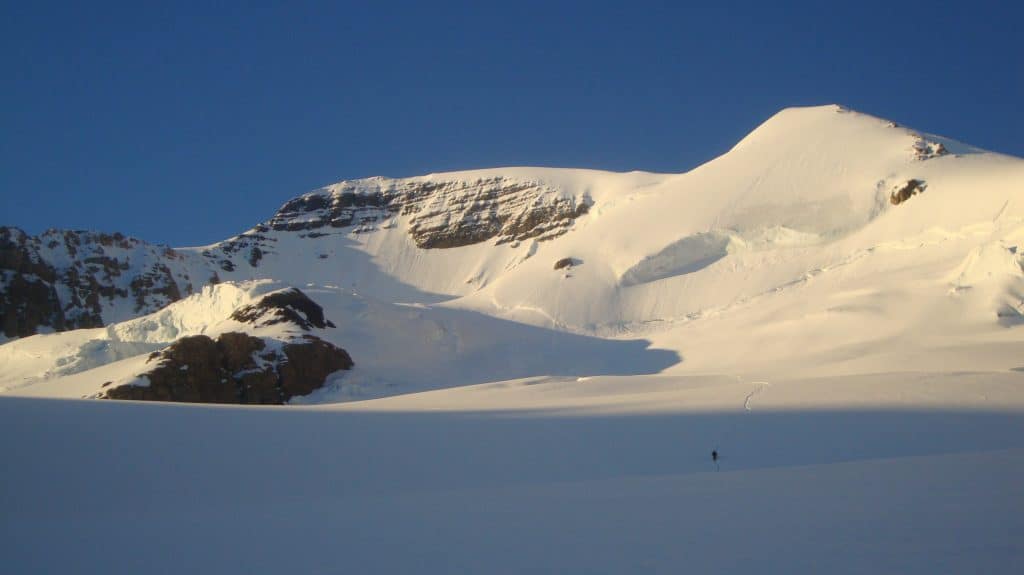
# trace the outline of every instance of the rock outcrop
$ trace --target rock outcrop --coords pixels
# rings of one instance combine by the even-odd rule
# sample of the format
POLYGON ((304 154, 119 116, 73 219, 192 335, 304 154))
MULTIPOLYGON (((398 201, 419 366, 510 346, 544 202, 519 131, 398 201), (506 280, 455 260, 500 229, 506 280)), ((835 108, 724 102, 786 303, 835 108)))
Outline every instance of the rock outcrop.
POLYGON ((947 155, 948 151, 943 143, 939 142, 931 141, 922 136, 918 135, 913 145, 914 157, 918 160, 926 160, 947 155))
POLYGON ((559 270, 565 268, 571 268, 582 263, 582 261, 575 258, 569 257, 565 257, 567 258, 562 258, 556 261, 553 268, 555 270, 559 270))
POLYGON ((188 262, 186 256, 168 247, 154 245, 120 234, 51 230, 32 237, 18 228, 0 227, 0 321, 6 337, 22 337, 44 330, 60 331, 70 329, 97 327, 157 310, 213 280, 215 275, 202 272, 202 277, 193 277, 193 270, 206 268, 205 262, 188 262))
POLYGON ((495 239, 497 244, 532 239, 545 240, 564 234, 575 219, 587 213, 591 202, 588 198, 567 196, 555 188, 540 182, 498 176, 474 181, 374 178, 339 183, 287 202, 268 223, 266 228, 281 231, 304 231, 332 228, 355 227, 358 232, 373 231, 397 216, 409 216, 409 232, 419 248, 430 249, 461 247, 495 239))
POLYGON ((151 355, 147 363, 156 362, 154 369, 141 374, 137 381, 102 390, 99 398, 116 399, 206 403, 281 404, 296 396, 306 395, 321 387, 329 374, 353 367, 353 361, 346 351, 311 335, 283 344, 239 332, 227 332, 215 339, 202 335, 181 338, 172 345, 151 355))
POLYGON ((919 193, 923 193, 927 186, 923 180, 911 179, 896 186, 890 193, 890 203, 893 205, 898 205, 906 201, 911 197, 919 193))
POLYGON ((328 375, 337 371, 351 369, 354 363, 346 351, 316 337, 307 335, 297 342, 286 344, 283 348, 283 354, 287 360, 279 365, 278 372, 281 392, 285 400, 292 397, 306 395, 319 388, 323 385, 328 375))
POLYGON ((54 285, 58 275, 53 266, 38 257, 38 251, 28 235, 15 228, 0 228, 0 324, 6 337, 21 337, 35 333, 40 325, 56 330, 64 330, 66 324, 63 310, 54 285))
POLYGON ((325 318, 321 306, 313 301, 301 291, 295 288, 291 288, 268 294, 255 303, 244 306, 238 309, 231 315, 231 319, 245 323, 249 323, 257 327, 263 327, 283 323, 290 323, 307 332, 312 327, 322 329, 336 326, 325 318))
POLYGON ((210 403, 281 404, 296 396, 306 395, 321 387, 331 373, 352 368, 354 362, 346 351, 307 332, 317 329, 333 328, 334 324, 325 318, 321 307, 300 290, 288 288, 266 294, 254 303, 240 307, 231 314, 230 319, 242 324, 241 329, 252 332, 229 331, 214 338, 204 335, 187 336, 150 355, 146 364, 155 363, 155 367, 125 383, 105 385, 98 398, 210 403))

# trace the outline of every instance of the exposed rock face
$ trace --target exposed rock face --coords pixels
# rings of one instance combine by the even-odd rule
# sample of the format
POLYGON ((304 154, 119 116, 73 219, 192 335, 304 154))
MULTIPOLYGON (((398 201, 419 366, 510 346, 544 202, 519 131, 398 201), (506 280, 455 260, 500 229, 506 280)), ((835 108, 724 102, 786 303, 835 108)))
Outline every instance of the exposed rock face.
POLYGON ((534 238, 541 240, 554 238, 565 233, 575 218, 587 213, 590 203, 588 198, 566 196, 556 189, 540 182, 524 181, 503 177, 494 177, 489 179, 438 181, 418 179, 398 180, 375 178, 339 183, 295 199, 285 204, 268 224, 269 229, 293 231, 355 226, 359 232, 368 232, 398 215, 409 216, 409 231, 418 247, 427 249, 461 247, 497 238, 497 244, 534 238))
POLYGON ((0 228, 0 324, 6 337, 19 337, 34 334, 39 326, 47 326, 55 330, 64 330, 65 318, 54 285, 56 274, 54 268, 39 258, 27 235, 15 228, 0 228))
POLYGON ((251 230, 220 243, 216 248, 204 250, 201 254, 211 266, 225 272, 233 272, 236 268, 236 264, 233 258, 239 255, 253 268, 258 267, 264 255, 264 250, 270 250, 276 241, 274 238, 264 235, 269 229, 266 225, 260 224, 251 230))
POLYGON ((575 258, 569 257, 565 257, 567 258, 562 258, 556 261, 553 269, 557 270, 565 268, 571 268, 574 266, 579 265, 583 262, 575 258))
MULTIPOLYGON (((191 271, 198 267, 190 264, 183 255, 170 248, 152 245, 120 234, 50 230, 38 236, 29 236, 17 228, 0 227, 0 322, 7 337, 29 336, 43 329, 60 330, 96 327, 154 311, 189 294, 212 279, 213 275, 205 273, 199 278, 193 278, 191 271)), ((205 269, 205 261, 198 268, 205 269)))
POLYGON ((893 188, 890 194, 890 203, 893 205, 898 205, 904 202, 914 195, 919 193, 923 193, 927 186, 923 180, 911 179, 893 188))
POLYGON ((34 334, 40 326, 46 326, 58 331, 66 329, 60 302, 53 285, 33 275, 16 273, 7 273, 5 269, 2 277, 3 291, 0 295, 0 324, 6 337, 22 337, 34 334))
POLYGON ((915 159, 920 160, 925 160, 943 156, 948 154, 946 147, 940 142, 936 142, 928 140, 922 136, 917 134, 913 147, 915 159))
POLYGON ((280 365, 278 370, 281 393, 286 400, 291 397, 305 395, 321 387, 328 375, 339 370, 351 368, 354 364, 347 352, 313 336, 306 335, 300 342, 286 344, 283 349, 287 361, 280 365))
POLYGON ((300 290, 292 288, 269 294, 256 303, 244 306, 238 309, 232 314, 231 318, 239 322, 250 323, 258 327, 262 327, 282 323, 291 323, 306 331, 313 327, 321 329, 336 326, 325 318, 321 306, 313 301, 300 290))
POLYGON ((335 326, 323 316, 323 308, 298 289, 290 288, 266 294, 258 302, 235 309, 230 318, 261 334, 260 329, 281 324, 284 329, 270 329, 271 338, 235 331, 224 333, 215 339, 204 335, 182 337, 167 347, 152 354, 146 364, 156 362, 154 369, 138 375, 140 379, 103 390, 99 398, 213 403, 281 404, 296 396, 306 395, 321 387, 330 373, 351 368, 354 364, 347 352, 313 335, 296 335, 296 330, 307 331, 335 326))
POLYGON ((353 367, 353 362, 346 351, 314 336, 307 335, 296 341, 279 346, 269 345, 266 340, 238 332, 228 332, 215 339, 202 335, 181 338, 170 346, 151 355, 149 361, 158 363, 154 369, 142 374, 149 385, 127 384, 104 390, 100 397, 106 399, 118 399, 210 403, 281 404, 296 396, 305 395, 321 387, 329 374, 353 367))

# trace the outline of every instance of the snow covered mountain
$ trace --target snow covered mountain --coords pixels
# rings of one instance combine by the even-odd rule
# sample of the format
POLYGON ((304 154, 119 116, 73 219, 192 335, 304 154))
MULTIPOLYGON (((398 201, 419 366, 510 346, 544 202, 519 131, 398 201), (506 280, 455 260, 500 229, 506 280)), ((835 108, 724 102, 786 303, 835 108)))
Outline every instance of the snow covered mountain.
POLYGON ((680 174, 536 168, 511 168, 341 182, 294 198, 263 223, 212 246, 168 248, 113 234, 51 231, 34 238, 10 227, 0 231, 0 455, 10 464, 0 476, 0 551, 13 572, 635 573, 640 572, 1018 573, 1024 558, 1024 209, 1024 160, 977 149, 836 106, 783 110, 714 161, 680 174), (179 405, 160 401, 192 402, 267 405, 179 405))
POLYGON ((109 363, 130 357, 140 342, 116 337, 126 320, 162 309, 203 330, 210 327, 228 289, 237 301, 253 297, 259 279, 303 288, 341 326, 329 340, 352 353, 357 369, 349 379, 346 393, 366 396, 546 374, 643 373, 856 373, 929 367, 941 348, 943 361, 962 367, 1015 367, 1016 358, 990 350, 1015 347, 1022 339, 1015 327, 1023 319, 1024 160, 988 152, 836 106, 783 110, 720 157, 681 175, 544 168, 512 168, 339 182, 288 201, 271 219, 223 242, 198 248, 161 248, 118 235, 50 231, 35 239, 8 227, 0 235, 2 317, 7 337, 80 328, 93 330, 25 337, 0 347, 1 386, 24 394, 35 388, 64 396, 96 395, 109 363), (618 369, 608 364, 595 372, 593 355, 574 352, 533 364, 535 372, 495 367, 494 356, 538 353, 521 332, 529 328, 557 340, 627 344, 618 369), (449 367, 422 371, 423 364, 449 367))

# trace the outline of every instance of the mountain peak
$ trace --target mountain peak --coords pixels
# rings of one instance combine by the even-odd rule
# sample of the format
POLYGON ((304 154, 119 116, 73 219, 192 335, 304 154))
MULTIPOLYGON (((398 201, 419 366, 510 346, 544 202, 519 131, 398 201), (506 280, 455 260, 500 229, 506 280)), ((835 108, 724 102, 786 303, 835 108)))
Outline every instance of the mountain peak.
POLYGON ((746 147, 782 141, 792 142, 799 141, 808 135, 833 133, 837 136, 852 136, 854 131, 866 132, 877 131, 881 132, 888 128, 897 127, 896 123, 850 109, 838 104, 784 108, 766 120, 735 145, 733 151, 746 147))

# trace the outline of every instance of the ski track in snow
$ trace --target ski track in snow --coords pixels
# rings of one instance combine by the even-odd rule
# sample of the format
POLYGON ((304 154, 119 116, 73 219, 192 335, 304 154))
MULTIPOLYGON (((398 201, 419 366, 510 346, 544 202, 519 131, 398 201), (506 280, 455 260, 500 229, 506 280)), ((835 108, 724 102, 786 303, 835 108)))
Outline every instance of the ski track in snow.
POLYGON ((756 396, 762 393, 765 389, 771 385, 768 381, 757 381, 751 383, 759 386, 747 394, 744 400, 744 410, 747 412, 751 412, 751 400, 756 396))

